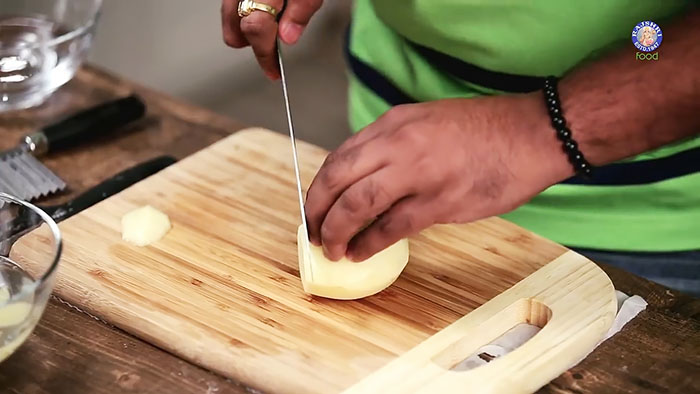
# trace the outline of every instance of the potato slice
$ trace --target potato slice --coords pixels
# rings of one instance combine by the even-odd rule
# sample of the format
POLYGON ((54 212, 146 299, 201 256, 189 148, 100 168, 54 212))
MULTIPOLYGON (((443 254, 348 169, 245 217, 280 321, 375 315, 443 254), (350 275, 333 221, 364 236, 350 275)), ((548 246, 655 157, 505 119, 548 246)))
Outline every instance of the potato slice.
POLYGON ((401 240, 361 262, 353 262, 345 258, 335 262, 329 260, 324 256, 322 248, 310 244, 306 235, 306 229, 302 226, 298 227, 298 247, 300 274, 304 290, 307 293, 327 298, 346 300, 363 298, 380 292, 390 286, 401 274, 409 260, 409 243, 407 238, 401 240))
POLYGON ((161 239, 171 228, 171 224, 167 215, 151 206, 147 205, 131 211, 123 216, 121 221, 122 227, 122 239, 137 246, 146 246, 161 239))

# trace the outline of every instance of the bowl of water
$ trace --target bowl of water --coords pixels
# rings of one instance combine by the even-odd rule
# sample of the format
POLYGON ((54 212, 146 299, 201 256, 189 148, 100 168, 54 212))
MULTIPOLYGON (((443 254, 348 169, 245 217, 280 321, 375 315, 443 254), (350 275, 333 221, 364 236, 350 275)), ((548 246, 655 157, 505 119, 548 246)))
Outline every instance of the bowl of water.
POLYGON ((61 256, 62 242, 59 227, 49 215, 37 207, 31 204, 4 193, 0 193, 0 362, 4 361, 24 343, 40 320, 53 289, 57 270, 61 256))
POLYGON ((86 58, 92 43, 103 0, 0 0, 0 113, 15 110, 28 108, 42 104, 54 91, 72 79, 77 70, 86 58))

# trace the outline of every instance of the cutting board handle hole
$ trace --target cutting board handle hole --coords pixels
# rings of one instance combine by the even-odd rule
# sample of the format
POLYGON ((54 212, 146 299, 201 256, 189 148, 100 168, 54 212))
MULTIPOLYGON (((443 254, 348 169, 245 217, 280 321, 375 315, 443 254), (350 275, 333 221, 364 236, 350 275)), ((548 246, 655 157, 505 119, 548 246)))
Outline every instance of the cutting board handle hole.
POLYGON ((431 359, 433 362, 445 369, 456 371, 467 371, 488 363, 516 349, 524 344, 538 332, 551 320, 552 310, 544 304, 532 298, 519 300, 482 323, 476 329, 464 332, 462 338, 452 343, 431 359))

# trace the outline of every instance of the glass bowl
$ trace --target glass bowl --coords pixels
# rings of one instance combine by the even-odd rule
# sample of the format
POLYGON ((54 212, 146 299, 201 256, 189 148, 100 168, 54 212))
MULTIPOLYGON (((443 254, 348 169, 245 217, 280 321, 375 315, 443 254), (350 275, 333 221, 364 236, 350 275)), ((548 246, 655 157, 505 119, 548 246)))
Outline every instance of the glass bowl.
POLYGON ((35 206, 4 193, 0 193, 0 363, 10 356, 29 336, 41 318, 53 288, 58 265, 61 257, 62 243, 59 227, 49 215, 35 206), (31 250, 29 256, 17 253, 12 249, 31 250))
POLYGON ((103 0, 0 0, 0 113, 32 107, 41 104, 58 88, 73 78, 77 70, 86 58, 91 45, 103 0))

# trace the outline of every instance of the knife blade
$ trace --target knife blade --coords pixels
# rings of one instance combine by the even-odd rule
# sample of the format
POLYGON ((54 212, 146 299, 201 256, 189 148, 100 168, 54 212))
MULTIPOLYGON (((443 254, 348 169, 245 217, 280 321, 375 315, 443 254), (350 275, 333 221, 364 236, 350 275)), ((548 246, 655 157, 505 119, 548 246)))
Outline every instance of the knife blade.
MULTIPOLYGON (((283 93, 287 118, 288 127, 292 148, 294 166, 296 181, 299 202, 301 219, 307 240, 308 238, 308 224, 307 224, 301 180, 299 166, 297 149, 289 95, 281 47, 279 38, 277 40, 277 52, 283 93)), ((313 280, 313 269, 311 265, 309 267, 309 274, 313 280)))

